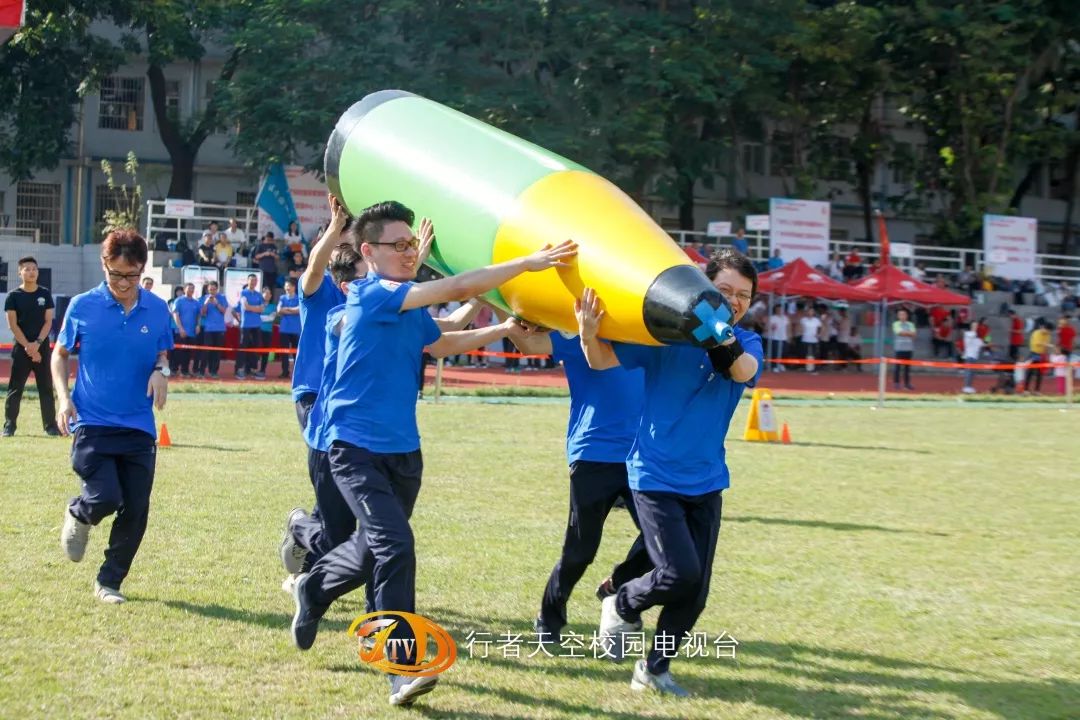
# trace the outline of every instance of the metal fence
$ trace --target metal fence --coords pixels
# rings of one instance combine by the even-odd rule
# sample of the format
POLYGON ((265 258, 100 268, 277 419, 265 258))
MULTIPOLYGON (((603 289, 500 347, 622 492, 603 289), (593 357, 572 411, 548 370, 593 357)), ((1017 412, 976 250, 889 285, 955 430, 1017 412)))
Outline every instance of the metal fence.
POLYGON ((147 202, 146 213, 146 237, 151 246, 157 236, 165 236, 175 242, 184 238, 191 249, 196 249, 205 230, 211 222, 217 222, 222 232, 226 229, 229 219, 236 218, 240 229, 251 239, 257 233, 258 217, 257 208, 249 205, 230 205, 210 203, 194 203, 194 214, 188 217, 178 217, 165 214, 165 200, 152 200, 147 202))

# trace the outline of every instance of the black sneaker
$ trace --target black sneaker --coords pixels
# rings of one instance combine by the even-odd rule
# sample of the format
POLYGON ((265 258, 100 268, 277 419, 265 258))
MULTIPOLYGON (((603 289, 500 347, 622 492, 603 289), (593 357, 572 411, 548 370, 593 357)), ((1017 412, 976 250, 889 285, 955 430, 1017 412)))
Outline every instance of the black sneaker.
POLYGON ((310 576, 305 572, 297 578, 293 586, 293 597, 296 605, 296 609, 291 627, 291 631, 294 643, 299 650, 308 650, 313 646, 318 630, 318 626, 323 613, 314 607, 310 601, 306 592, 306 584, 310 576))
POLYGON ((53 426, 45 429, 45 434, 49 436, 56 437, 61 436, 61 432, 57 427, 53 426))
POLYGON ((596 596, 599 600, 603 601, 606 597, 611 596, 616 594, 617 590, 614 586, 611 577, 608 577, 597 587, 596 596))
POLYGON ((4 426, 2 433, 2 437, 13 437, 15 434, 15 427, 4 426))
POLYGON ((438 675, 421 677, 395 676, 391 677, 391 687, 389 699, 390 705, 407 707, 412 705, 417 698, 432 691, 438 682, 438 675))
POLYGON ((560 641, 560 631, 549 628, 539 615, 534 619, 533 628, 537 638, 538 642, 545 645, 550 644, 558 644, 560 641))

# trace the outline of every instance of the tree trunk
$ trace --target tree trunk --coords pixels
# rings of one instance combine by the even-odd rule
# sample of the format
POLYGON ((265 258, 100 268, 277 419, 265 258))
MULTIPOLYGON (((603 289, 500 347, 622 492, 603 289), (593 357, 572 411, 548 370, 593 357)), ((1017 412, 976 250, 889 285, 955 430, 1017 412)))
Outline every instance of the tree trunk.
POLYGON ((1041 161, 1035 161, 1029 164, 1025 175, 1015 189, 1010 199, 1007 208, 1019 211, 1021 202, 1030 190, 1042 167, 1041 161))
POLYGON ((193 192, 194 168, 196 154, 188 151, 186 144, 179 153, 170 152, 172 173, 167 197, 174 198, 191 199, 193 192))
POLYGON ((1062 240, 1063 249, 1065 254, 1073 254, 1076 250, 1076 239, 1072 231, 1072 219, 1074 211, 1077 186, 1076 182, 1078 169, 1080 169, 1080 146, 1074 145, 1067 153, 1065 161, 1065 171, 1064 186, 1066 205, 1063 223, 1062 240))

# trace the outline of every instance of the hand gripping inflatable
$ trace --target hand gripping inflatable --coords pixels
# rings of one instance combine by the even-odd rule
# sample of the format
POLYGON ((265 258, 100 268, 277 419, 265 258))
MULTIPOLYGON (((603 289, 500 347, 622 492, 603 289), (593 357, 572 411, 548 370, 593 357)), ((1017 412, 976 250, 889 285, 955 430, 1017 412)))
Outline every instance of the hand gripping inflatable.
POLYGON ((687 342, 710 348, 730 336, 731 309, 702 272, 651 218, 616 186, 578 164, 440 104, 400 90, 383 90, 369 95, 353 105, 338 120, 325 152, 325 172, 329 188, 352 214, 380 201, 397 200, 433 221, 437 238, 427 263, 444 274, 453 274, 530 254, 545 245, 573 239, 580 248, 569 268, 520 275, 489 294, 488 299, 525 320, 553 329, 577 332, 573 304, 587 286, 595 289, 606 310, 599 332, 605 339, 646 344, 687 342))

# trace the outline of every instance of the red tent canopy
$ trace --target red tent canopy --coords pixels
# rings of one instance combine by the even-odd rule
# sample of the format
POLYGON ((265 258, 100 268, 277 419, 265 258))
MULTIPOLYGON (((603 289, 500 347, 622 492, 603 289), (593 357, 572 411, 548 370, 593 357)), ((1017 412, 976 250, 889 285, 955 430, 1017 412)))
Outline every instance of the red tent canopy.
POLYGON ((888 302, 909 302, 924 305, 970 305, 971 299, 967 296, 941 289, 918 280, 890 264, 880 268, 868 276, 851 283, 852 287, 872 293, 874 300, 884 300, 888 302))
POLYGON ((877 296, 872 293, 858 289, 832 279, 825 274, 815 269, 801 259, 796 259, 777 269, 758 275, 758 293, 769 293, 780 295, 853 301, 858 302, 863 301, 870 302, 876 300, 877 296))
POLYGON ((0 44, 5 42, 18 30, 24 19, 25 13, 25 2, 22 0, 0 0, 0 44))

